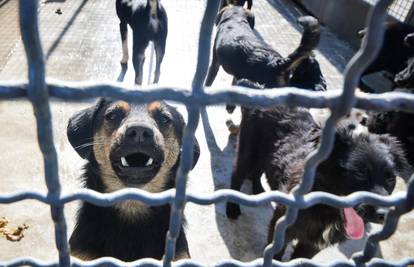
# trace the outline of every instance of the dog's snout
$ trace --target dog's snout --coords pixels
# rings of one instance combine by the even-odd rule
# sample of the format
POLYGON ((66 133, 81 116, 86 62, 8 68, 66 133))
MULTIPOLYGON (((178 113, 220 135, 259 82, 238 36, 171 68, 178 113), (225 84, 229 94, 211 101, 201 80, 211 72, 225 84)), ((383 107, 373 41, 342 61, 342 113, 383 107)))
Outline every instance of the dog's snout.
POLYGON ((125 134, 127 139, 128 138, 131 141, 140 143, 147 142, 152 139, 154 135, 153 131, 149 127, 141 126, 132 126, 127 129, 125 134))
POLYGON ((348 127, 349 130, 355 130, 356 129, 356 125, 354 124, 349 124, 348 127))
POLYGON ((362 124, 360 125, 367 126, 368 120, 368 118, 366 117, 364 117, 362 118, 360 123, 362 124))
POLYGON ((376 209, 376 216, 379 221, 382 222, 384 221, 387 213, 388 213, 388 209, 386 208, 380 207, 376 209))

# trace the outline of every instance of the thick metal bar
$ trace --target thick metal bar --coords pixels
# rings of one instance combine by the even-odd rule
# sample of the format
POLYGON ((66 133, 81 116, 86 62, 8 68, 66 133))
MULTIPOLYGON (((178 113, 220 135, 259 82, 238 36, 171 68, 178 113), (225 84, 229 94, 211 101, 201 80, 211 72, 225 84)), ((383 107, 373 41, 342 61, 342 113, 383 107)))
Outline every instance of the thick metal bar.
MULTIPOLYGON (((188 122, 184 132, 182 153, 176 179, 176 191, 175 198, 171 206, 171 210, 169 230, 166 237, 165 254, 163 264, 165 266, 170 266, 175 254, 176 241, 180 233, 182 227, 183 215, 186 202, 186 186, 188 178, 188 174, 191 169, 193 159, 193 155, 195 132, 199 122, 200 106, 194 101, 187 105, 188 118, 188 122)), ((199 46, 196 72, 193 79, 192 88, 192 95, 202 94, 204 80, 207 72, 209 61, 211 37, 212 30, 220 1, 216 0, 212 1, 207 1, 207 3, 201 26, 199 38, 199 46)))
MULTIPOLYGON (((251 90, 240 87, 231 87, 228 89, 208 89, 204 92, 193 95, 185 88, 162 87, 149 86, 140 88, 142 90, 131 90, 136 87, 128 87, 121 84, 114 83, 98 84, 89 82, 73 83, 55 82, 48 85, 49 91, 49 95, 58 101, 65 101, 78 102, 87 101, 99 97, 109 97, 113 99, 126 100, 139 103, 152 101, 161 99, 174 101, 189 105, 196 103, 201 106, 214 105, 228 103, 237 104, 245 106, 260 106, 267 107, 287 104, 312 108, 329 108, 335 106, 341 94, 340 90, 333 90, 326 92, 315 92, 291 87, 262 90, 251 90)), ((373 94, 359 93, 355 98, 356 102, 355 107, 368 110, 401 110, 414 111, 414 95, 410 93, 396 92, 390 92, 381 94, 373 94)), ((23 99, 27 97, 26 84, 20 83, 0 83, 0 100, 23 99)))
MULTIPOLYGON (((349 62, 345 71, 345 75, 344 88, 340 97, 334 108, 331 108, 331 114, 326 123, 322 133, 321 142, 319 148, 311 153, 307 158, 302 179, 299 187, 295 189, 293 193, 296 199, 300 199, 311 190, 314 183, 316 169, 320 163, 328 158, 332 150, 334 141, 335 130, 335 126, 341 117, 347 114, 355 103, 355 90, 358 85, 361 75, 368 65, 374 60, 380 49, 383 40, 384 30, 382 26, 386 16, 387 8, 392 2, 392 0, 379 0, 375 6, 370 11, 368 18, 368 32, 363 44, 357 54, 349 62)), ((270 266, 273 256, 282 249, 285 241, 285 233, 288 227, 295 222, 298 214, 298 209, 293 207, 289 206, 285 215, 278 220, 276 224, 272 243, 265 248, 264 255, 264 266, 270 266)))
MULTIPOLYGON (((27 93, 30 100, 33 106, 35 117, 36 115, 38 141, 44 160, 45 180, 50 195, 59 197, 61 190, 58 173, 58 164, 56 151, 54 145, 48 93, 45 78, 45 65, 39 32, 38 21, 38 0, 19 0, 19 6, 20 28, 23 42, 27 56, 28 66, 28 77, 29 81, 27 93)), ((55 241, 59 254, 59 266, 70 266, 70 261, 69 250, 67 240, 67 230, 64 215, 63 205, 51 205, 51 215, 54 223, 55 231, 55 241)))
MULTIPOLYGON (((385 197, 380 195, 368 192, 357 192, 347 196, 339 196, 324 192, 312 192, 304 196, 303 199, 297 199, 293 195, 284 193, 278 191, 262 193, 257 195, 251 195, 228 189, 220 189, 211 194, 201 195, 187 194, 187 201, 202 205, 209 205, 217 203, 230 201, 239 203, 245 206, 259 206, 268 205, 271 201, 301 209, 307 208, 320 203, 341 208, 357 205, 363 203, 387 207, 396 206, 407 200, 406 194, 402 192, 385 197)), ((65 204, 75 201, 80 200, 88 202, 98 206, 111 206, 118 202, 128 200, 136 200, 152 206, 162 205, 170 203, 174 200, 175 190, 171 189, 160 193, 149 193, 142 190, 129 188, 110 193, 101 193, 88 189, 81 189, 74 193, 61 194, 60 198, 38 191, 27 191, 9 194, 4 194, 0 195, 0 204, 7 204, 30 199, 37 200, 46 204, 53 205, 65 204)), ((413 203, 406 205, 413 208, 413 203)))
MULTIPOLYGON (((139 266, 143 266, 147 267, 152 266, 157 267, 162 266, 162 262, 151 259, 143 259, 132 262, 123 262, 113 258, 106 257, 91 261, 86 262, 75 259, 73 261, 72 266, 76 267, 79 266, 89 267, 102 266, 123 266, 128 267, 139 266)), ((0 266, 9 267, 26 265, 25 266, 53 267, 58 266, 58 262, 44 262, 31 258, 20 258, 10 261, 4 262, 0 262, 0 266)), ((414 258, 409 259, 409 258, 398 261, 386 261, 382 259, 376 258, 362 266, 367 267, 406 267, 414 264, 414 258)), ((278 267, 320 267, 321 265, 311 260, 304 259, 287 262, 281 262, 273 261, 271 266, 278 267)), ((242 262, 235 260, 224 260, 213 266, 220 267, 228 267, 232 266, 237 267, 260 267, 263 263, 263 259, 262 258, 249 262, 242 262)), ((173 263, 172 266, 177 267, 203 267, 206 265, 193 260, 182 260, 173 263)), ((353 267, 356 265, 351 261, 335 261, 331 263, 322 265, 328 267, 353 267)))

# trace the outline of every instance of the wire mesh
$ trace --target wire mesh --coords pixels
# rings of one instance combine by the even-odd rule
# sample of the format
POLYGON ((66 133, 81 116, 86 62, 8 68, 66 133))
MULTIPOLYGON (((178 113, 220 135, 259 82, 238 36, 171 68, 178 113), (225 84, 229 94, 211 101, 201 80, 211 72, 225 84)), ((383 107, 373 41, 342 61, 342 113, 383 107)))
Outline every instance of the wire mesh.
MULTIPOLYGON (((413 8, 414 0, 395 0, 389 7, 388 9, 388 13, 392 16, 402 21, 405 21, 411 9, 413 8)), ((377 0, 364 0, 367 2, 373 5, 377 3, 379 1, 377 0)))
POLYGON ((224 260, 215 266, 319 266, 311 260, 297 260, 285 263, 272 260, 274 254, 279 251, 284 241, 284 235, 287 227, 294 222, 299 209, 303 209, 321 203, 335 207, 349 207, 364 203, 394 208, 386 217, 384 226, 381 230, 370 235, 364 251, 354 256, 351 261, 334 261, 329 266, 407 266, 414 263, 414 258, 407 258, 397 262, 388 262, 382 259, 373 258, 379 243, 394 233, 400 216, 414 209, 414 176, 409 180, 407 192, 403 192, 387 197, 383 197, 367 192, 358 192, 342 197, 322 192, 308 192, 313 184, 315 169, 331 152, 336 122, 354 106, 359 108, 373 110, 399 110, 414 111, 414 95, 397 92, 374 95, 363 94, 355 97, 355 89, 361 73, 376 55, 383 38, 382 23, 391 0, 379 0, 371 10, 367 37, 361 49, 348 65, 345 77, 344 90, 340 93, 335 92, 321 93, 292 88, 269 89, 264 91, 248 90, 235 87, 212 91, 202 87, 209 63, 211 36, 214 19, 217 13, 220 1, 207 1, 200 32, 197 68, 190 92, 183 88, 175 88, 151 86, 129 92, 130 88, 118 83, 109 83, 101 84, 80 82, 72 83, 45 80, 45 66, 38 28, 37 0, 20 0, 20 15, 21 33, 27 56, 29 68, 29 82, 25 84, 10 82, 0 84, 0 100, 30 98, 36 115, 39 145, 44 158, 45 172, 45 180, 48 189, 47 193, 29 190, 0 195, 0 202, 5 204, 30 199, 35 199, 51 206, 51 214, 54 222, 56 246, 59 252, 59 259, 55 262, 43 262, 39 260, 25 257, 5 262, 0 262, 0 266, 135 266, 204 266, 193 260, 183 260, 172 263, 177 236, 182 223, 183 212, 186 202, 191 202, 201 205, 207 205, 225 201, 230 201, 249 206, 261 206, 275 201, 289 207, 287 215, 276 224, 274 242, 265 249, 263 258, 251 262, 245 263, 234 260, 224 260), (183 139, 183 151, 176 180, 176 188, 160 193, 150 193, 137 189, 128 188, 116 192, 103 194, 87 189, 82 189, 72 193, 65 194, 61 193, 58 173, 58 164, 53 141, 49 97, 54 97, 59 100, 76 102, 101 96, 133 102, 147 102, 160 99, 177 101, 187 105, 189 116, 183 139), (229 103, 247 106, 274 106, 284 104, 318 108, 330 108, 332 113, 323 131, 321 147, 309 155, 301 185, 292 195, 276 191, 251 196, 232 190, 218 190, 211 194, 202 196, 186 193, 186 181, 192 163, 193 137, 199 121, 200 106, 229 103), (63 212, 64 204, 78 200, 86 201, 98 206, 109 206, 123 200, 137 200, 149 205, 157 205, 169 203, 172 207, 169 229, 166 240, 164 261, 143 259, 128 263, 112 258, 101 258, 86 263, 69 257, 66 223, 63 212))

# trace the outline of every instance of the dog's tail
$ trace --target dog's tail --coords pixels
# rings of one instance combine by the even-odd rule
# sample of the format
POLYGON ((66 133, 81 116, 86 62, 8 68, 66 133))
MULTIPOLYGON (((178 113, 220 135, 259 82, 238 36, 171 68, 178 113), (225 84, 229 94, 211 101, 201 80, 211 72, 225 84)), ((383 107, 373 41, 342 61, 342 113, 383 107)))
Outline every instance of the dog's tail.
POLYGON ((291 54, 288 56, 290 64, 289 70, 295 69, 300 63, 303 59, 311 55, 313 49, 315 49, 319 43, 320 39, 320 25, 317 19, 311 16, 304 16, 299 18, 298 22, 304 29, 304 30, 299 47, 291 54))

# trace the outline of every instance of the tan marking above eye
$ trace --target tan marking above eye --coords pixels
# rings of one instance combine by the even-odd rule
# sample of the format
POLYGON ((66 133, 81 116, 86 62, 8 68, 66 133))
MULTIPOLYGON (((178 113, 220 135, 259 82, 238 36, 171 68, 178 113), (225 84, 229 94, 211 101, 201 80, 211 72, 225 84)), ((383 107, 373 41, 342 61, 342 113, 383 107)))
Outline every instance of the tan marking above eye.
POLYGON ((124 101, 120 101, 116 103, 115 107, 119 109, 121 109, 127 113, 131 110, 131 108, 129 104, 130 103, 128 103, 124 101))
POLYGON ((153 112, 159 110, 161 107, 161 103, 157 101, 153 102, 152 102, 148 104, 148 110, 149 112, 153 112))

